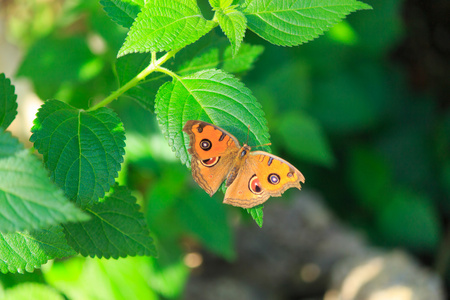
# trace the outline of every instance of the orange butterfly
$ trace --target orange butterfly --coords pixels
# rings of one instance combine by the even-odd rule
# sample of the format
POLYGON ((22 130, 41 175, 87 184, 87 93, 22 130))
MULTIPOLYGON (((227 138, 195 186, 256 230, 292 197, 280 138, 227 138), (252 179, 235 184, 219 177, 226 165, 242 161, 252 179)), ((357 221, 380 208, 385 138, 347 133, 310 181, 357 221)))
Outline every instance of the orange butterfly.
POLYGON ((192 174, 195 181, 211 196, 216 192, 226 177, 226 190, 224 203, 245 208, 250 208, 263 203, 271 196, 280 196, 287 189, 293 187, 301 189, 300 182, 305 183, 305 177, 296 168, 286 161, 272 154, 262 151, 250 152, 251 147, 245 144, 241 147, 237 139, 226 131, 212 124, 196 120, 189 120, 182 130, 189 135, 190 141, 188 152, 192 155, 191 164, 192 174))

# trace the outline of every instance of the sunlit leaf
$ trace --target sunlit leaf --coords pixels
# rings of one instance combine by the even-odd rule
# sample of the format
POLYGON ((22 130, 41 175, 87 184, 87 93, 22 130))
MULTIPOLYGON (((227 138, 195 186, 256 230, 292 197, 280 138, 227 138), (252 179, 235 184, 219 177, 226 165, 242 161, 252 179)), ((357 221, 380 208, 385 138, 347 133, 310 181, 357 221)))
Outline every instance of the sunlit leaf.
POLYGON ((123 126, 116 114, 108 108, 103 108, 90 112, 83 111, 57 100, 48 100, 39 110, 32 129, 33 134, 30 139, 34 144, 36 149, 43 155, 46 168, 50 171, 52 180, 63 189, 67 197, 83 207, 89 206, 98 201, 98 198, 102 198, 114 183, 120 169, 120 165, 123 161, 125 138, 123 126))
POLYGON ((61 226, 54 226, 47 229, 10 233, 0 233, 0 271, 4 273, 9 272, 16 273, 14 272, 24 273, 25 271, 30 272, 39 267, 50 259, 66 257, 76 254, 74 250, 68 246, 63 234, 61 226))
POLYGON ((69 260, 58 261, 53 264, 52 268, 43 270, 43 274, 46 282, 60 291, 63 292, 67 299, 75 300, 96 299, 157 300, 160 299, 154 290, 150 288, 150 257, 129 257, 126 259, 112 260, 114 259, 87 259, 80 257, 76 257, 69 260))
POLYGON ((136 204, 136 200, 125 187, 121 187, 115 186, 112 193, 101 202, 94 205, 86 210, 91 217, 90 221, 82 223, 73 223, 64 225, 66 237, 70 245, 78 252, 84 256, 112 258, 140 255, 149 255, 156 256, 156 251, 146 223, 143 215, 139 210, 139 205, 136 204))
POLYGON ((47 285, 41 283, 29 282, 26 282, 19 284, 7 289, 4 296, 3 300, 10 300, 33 299, 58 300, 64 300, 65 298, 54 289, 47 285))
POLYGON ((58 224, 62 222, 81 221, 87 220, 88 216, 74 206, 50 180, 40 161, 33 155, 29 151, 25 150, 21 144, 7 132, 0 132, 0 232, 9 232, 23 230, 35 229, 58 224))
POLYGON ((247 20, 243 13, 237 10, 233 9, 229 9, 224 11, 220 10, 216 12, 216 16, 219 22, 219 24, 222 30, 226 35, 230 41, 232 48, 233 58, 239 50, 240 46, 245 34, 247 20))
POLYGON ((309 41, 317 37, 330 27, 340 21, 347 15, 352 12, 363 9, 370 9, 370 5, 354 0, 329 0, 323 1, 315 0, 311 1, 295 0, 271 1, 273 0, 240 0, 241 9, 247 19, 247 24, 248 28, 260 36, 273 44, 285 46, 295 46, 309 41))
POLYGON ((216 23, 203 18, 195 0, 174 0, 168 1, 150 0, 144 6, 133 24, 123 45, 118 54, 119 57, 129 53, 139 52, 166 51, 178 49, 196 41, 212 29, 216 23))
POLYGON ((100 0, 100 3, 107 14, 112 20, 123 27, 130 28, 141 9, 145 5, 145 0, 100 0))

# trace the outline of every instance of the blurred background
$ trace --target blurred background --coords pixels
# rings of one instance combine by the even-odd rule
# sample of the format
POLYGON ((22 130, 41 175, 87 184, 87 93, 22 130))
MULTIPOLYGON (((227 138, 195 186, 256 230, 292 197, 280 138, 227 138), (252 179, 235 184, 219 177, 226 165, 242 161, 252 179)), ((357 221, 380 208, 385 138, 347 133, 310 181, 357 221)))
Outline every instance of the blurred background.
MULTIPOLYGON (((139 257, 111 260, 78 257, 50 262, 32 274, 0 274, 0 298, 13 290, 18 293, 46 285, 54 289, 55 295, 73 299, 261 299, 446 299, 450 284, 450 2, 445 0, 365 0, 374 10, 356 12, 314 41, 297 47, 286 48, 270 45, 248 30, 244 42, 264 46, 264 51, 249 72, 238 75, 260 102, 267 117, 273 152, 295 165, 307 178, 302 192, 290 190, 281 198, 273 198, 265 204, 263 229, 259 228, 245 210, 220 204, 224 196, 220 193, 211 198, 193 182, 190 173, 171 152, 157 125, 155 115, 124 96, 110 106, 120 115, 125 127, 127 139, 126 158, 118 180, 132 189, 142 207, 159 250, 159 258, 139 257)), ((114 65, 117 52, 128 31, 108 19, 97 0, 1 0, 0 5, 0 71, 12 80, 18 94, 19 114, 9 130, 28 146, 33 117, 43 100, 55 98, 85 109, 117 89, 114 65)), ((212 15, 207 1, 198 0, 206 18, 212 15)))

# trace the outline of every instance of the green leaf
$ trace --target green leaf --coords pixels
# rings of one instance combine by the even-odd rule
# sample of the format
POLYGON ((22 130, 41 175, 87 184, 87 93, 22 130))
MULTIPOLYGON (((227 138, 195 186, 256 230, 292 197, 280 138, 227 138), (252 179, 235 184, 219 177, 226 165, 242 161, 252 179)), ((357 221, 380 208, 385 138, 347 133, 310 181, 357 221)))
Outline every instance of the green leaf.
POLYGON ((6 290, 3 300, 34 299, 59 300, 64 300, 65 298, 54 289, 47 285, 41 283, 29 282, 25 282, 14 286, 6 290))
MULTIPOLYGON (((231 75, 219 70, 212 69, 198 72, 164 84, 158 91, 155 108, 159 125, 173 150, 181 160, 183 164, 190 165, 190 158, 187 151, 189 140, 188 135, 181 131, 187 120, 201 120, 215 124, 236 136, 241 142, 247 139, 248 126, 250 126, 249 145, 260 145, 269 143, 269 136, 265 118, 260 105, 248 89, 237 79, 231 75)), ((266 146, 264 146, 265 150, 271 150, 266 146)))
POLYGON ((17 113, 17 101, 16 103, 17 96, 14 92, 14 87, 4 73, 0 73, 0 128, 6 129, 11 123, 14 119, 17 113))
POLYGON ((84 256, 112 258, 140 255, 149 255, 156 256, 156 250, 146 224, 144 216, 139 210, 139 205, 136 204, 136 200, 125 187, 114 186, 112 190, 112 193, 99 203, 86 210, 91 216, 91 220, 83 223, 73 223, 64 225, 66 237, 69 244, 78 252, 84 256))
POLYGON ((286 149, 294 155, 309 161, 321 164, 325 166, 332 166, 334 162, 334 157, 332 153, 327 139, 322 129, 316 120, 315 120, 308 115, 300 112, 284 114, 279 126, 276 127, 284 142, 286 149))
POLYGON ((284 46, 295 46, 309 41, 317 37, 330 27, 342 20, 347 15, 352 12, 363 9, 371 9, 370 5, 354 0, 315 0, 311 1, 293 0, 276 1, 268 0, 241 0, 239 7, 247 18, 248 28, 271 43, 284 46))
POLYGON ((129 32, 125 42, 119 51, 118 55, 119 57, 129 53, 137 52, 166 51, 178 49, 194 42, 211 30, 217 23, 204 19, 195 1, 193 0, 174 0, 170 1, 150 0, 145 5, 141 12, 138 15, 129 32))
POLYGON ((263 222, 263 204, 256 206, 249 209, 246 209, 247 211, 252 217, 260 228, 262 228, 263 222))
POLYGON ((90 112, 83 111, 57 100, 48 100, 39 110, 32 129, 33 134, 30 139, 34 144, 39 153, 43 154, 45 166, 50 172, 52 180, 63 189, 67 197, 83 207, 90 206, 98 201, 98 198, 102 198, 114 183, 120 169, 120 165, 123 161, 125 138, 123 126, 118 117, 113 111, 107 108, 103 108, 90 112))
POLYGON ((235 256, 232 237, 231 230, 227 222, 224 205, 212 199, 202 190, 196 189, 193 194, 179 202, 177 209, 180 220, 186 229, 195 236, 211 251, 229 260, 233 259, 235 256))
POLYGON ((64 197, 63 192, 56 187, 49 179, 47 173, 42 166, 42 163, 33 155, 23 148, 21 144, 7 132, 0 132, 0 232, 7 232, 40 228, 61 223, 62 222, 83 221, 89 218, 64 197))
POLYGON ((144 7, 144 0, 100 0, 100 4, 102 5, 104 10, 111 19, 118 24, 124 27, 129 28, 133 25, 132 24, 136 18, 142 7, 144 7))
POLYGON ((24 271, 31 272, 45 263, 50 259, 66 257, 76 254, 67 244, 61 226, 52 226, 52 228, 12 233, 0 233, 0 271, 4 273, 9 272, 16 273, 14 272, 24 273, 24 271))
POLYGON ((233 9, 229 9, 224 11, 220 10, 216 11, 216 16, 219 22, 220 27, 229 39, 232 46, 232 50, 233 58, 239 50, 240 46, 245 34, 247 20, 243 13, 237 10, 233 9))
POLYGON ((435 251, 441 239, 441 229, 438 213, 432 203, 431 199, 425 197, 406 189, 399 189, 393 196, 382 212, 378 215, 377 224, 380 231, 384 239, 390 246, 401 247, 405 247, 417 251, 435 251))

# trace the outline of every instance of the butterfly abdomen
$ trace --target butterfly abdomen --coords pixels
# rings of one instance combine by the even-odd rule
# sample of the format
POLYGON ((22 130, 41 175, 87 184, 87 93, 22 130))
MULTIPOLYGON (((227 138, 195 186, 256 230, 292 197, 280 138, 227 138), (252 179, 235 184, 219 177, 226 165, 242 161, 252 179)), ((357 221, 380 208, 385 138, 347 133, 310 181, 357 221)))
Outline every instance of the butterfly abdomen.
POLYGON ((247 157, 250 152, 251 148, 247 145, 245 145, 239 150, 238 154, 235 159, 234 164, 231 170, 228 174, 226 182, 226 187, 230 186, 234 181, 238 175, 242 165, 244 164, 247 157))
POLYGON ((229 173, 227 177, 226 186, 227 187, 231 185, 233 183, 237 176, 240 168, 235 166, 229 173))

